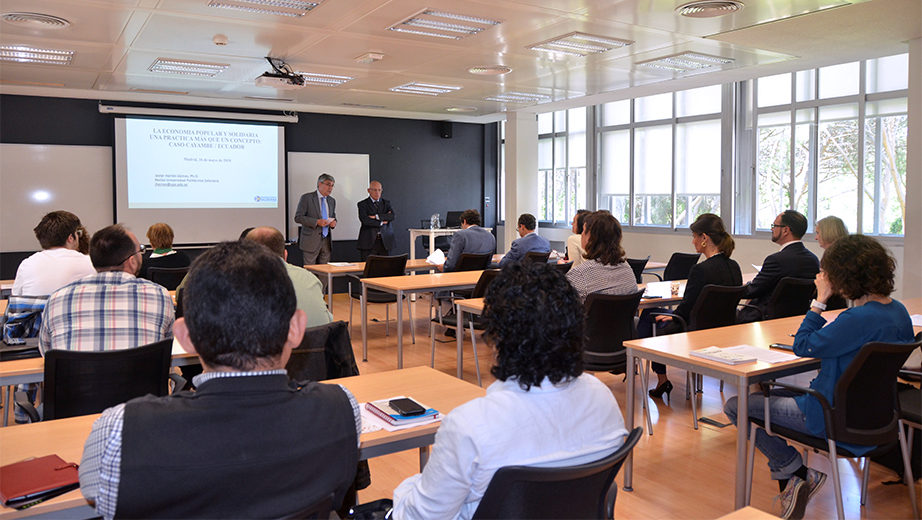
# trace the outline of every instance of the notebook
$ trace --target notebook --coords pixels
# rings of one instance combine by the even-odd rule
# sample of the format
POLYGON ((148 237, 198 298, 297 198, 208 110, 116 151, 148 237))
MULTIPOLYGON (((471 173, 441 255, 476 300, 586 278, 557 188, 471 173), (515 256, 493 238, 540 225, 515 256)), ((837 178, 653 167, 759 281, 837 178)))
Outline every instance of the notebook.
POLYGON ((32 458, 4 466, 0 468, 3 478, 0 482, 0 500, 8 507, 23 509, 37 503, 54 497, 79 487, 78 464, 66 462, 56 455, 49 455, 44 457, 32 458))
POLYGON ((715 346, 697 350, 689 351, 690 356, 699 357, 713 361, 730 365, 734 365, 747 363, 757 361, 758 358, 754 356, 728 351, 715 346))

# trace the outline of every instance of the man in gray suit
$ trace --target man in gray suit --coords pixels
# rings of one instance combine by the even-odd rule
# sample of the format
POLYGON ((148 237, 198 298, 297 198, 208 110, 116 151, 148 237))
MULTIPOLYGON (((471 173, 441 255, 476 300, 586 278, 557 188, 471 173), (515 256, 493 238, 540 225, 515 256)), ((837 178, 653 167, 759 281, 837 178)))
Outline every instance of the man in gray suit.
POLYGON ((477 254, 494 253, 496 244, 493 234, 480 227, 481 223, 480 213, 472 208, 463 212, 461 216, 461 230, 453 234, 448 255, 443 266, 445 272, 453 271, 456 267, 461 254, 466 253, 477 254))
POLYGON ((512 242, 510 250, 504 256, 497 266, 501 268, 511 263, 523 260, 527 253, 534 251, 543 253, 550 251, 550 245, 549 240, 541 236, 536 233, 537 221, 535 215, 524 213, 518 219, 517 231, 520 237, 512 242))
POLYGON ((302 251, 304 264, 323 264, 329 262, 331 257, 331 232, 336 226, 335 199, 330 196, 334 188, 335 180, 330 174, 324 173, 319 176, 316 191, 302 195, 298 204, 295 215, 295 221, 301 225, 299 244, 302 251))

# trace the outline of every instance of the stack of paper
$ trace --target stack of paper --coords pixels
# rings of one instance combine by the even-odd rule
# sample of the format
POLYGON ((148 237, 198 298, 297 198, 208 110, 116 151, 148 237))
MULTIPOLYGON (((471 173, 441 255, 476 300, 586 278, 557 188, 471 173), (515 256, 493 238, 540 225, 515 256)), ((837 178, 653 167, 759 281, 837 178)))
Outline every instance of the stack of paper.
POLYGON ((723 349, 714 346, 688 352, 692 356, 698 357, 730 365, 735 365, 757 361, 757 357, 737 352, 733 352, 728 349, 723 349))

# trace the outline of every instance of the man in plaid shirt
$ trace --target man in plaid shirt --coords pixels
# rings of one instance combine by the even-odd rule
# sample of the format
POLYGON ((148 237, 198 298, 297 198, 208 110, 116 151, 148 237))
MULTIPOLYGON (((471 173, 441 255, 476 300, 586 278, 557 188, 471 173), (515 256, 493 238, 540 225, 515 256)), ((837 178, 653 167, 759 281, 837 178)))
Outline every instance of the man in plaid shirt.
POLYGON ((97 351, 123 349, 146 345, 172 336, 174 310, 171 297, 164 287, 136 277, 140 269, 144 250, 135 235, 119 223, 102 229, 94 234, 90 243, 90 256, 96 273, 65 286, 51 295, 45 309, 39 337, 39 346, 43 354, 50 349, 61 349, 85 351, 97 351))

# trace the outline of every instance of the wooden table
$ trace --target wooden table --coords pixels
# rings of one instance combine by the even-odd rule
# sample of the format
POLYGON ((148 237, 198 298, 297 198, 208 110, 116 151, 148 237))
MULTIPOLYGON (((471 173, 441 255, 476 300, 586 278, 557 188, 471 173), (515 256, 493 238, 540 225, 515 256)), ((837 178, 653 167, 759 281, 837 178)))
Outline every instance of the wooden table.
MULTIPOLYGON (((401 395, 411 396, 446 414, 461 404, 485 395, 485 390, 427 367, 416 367, 400 371, 392 371, 339 379, 328 382, 341 384, 350 390, 360 403, 401 395)), ((0 466, 32 457, 56 454, 66 461, 79 463, 83 452, 83 445, 98 414, 12 427, 0 430, 0 466)), ((428 446, 432 444, 440 422, 397 432, 378 431, 361 435, 360 460, 416 448, 420 449, 421 469, 428 456, 428 446)), ((86 517, 96 516, 78 489, 23 511, 0 507, 0 519, 4 520, 48 513, 55 517, 73 516, 82 514, 86 517)))
MULTIPOLYGON (((713 346, 726 347, 744 344, 767 349, 770 343, 793 343, 792 334, 796 333, 803 319, 802 315, 793 317, 629 341, 625 342, 627 367, 632 367, 637 359, 659 362, 673 367, 716 378, 737 385, 739 395, 746 396, 750 385, 820 368, 820 359, 803 358, 771 365, 761 361, 737 365, 728 365, 690 356, 689 351, 713 346)), ((738 428, 735 491, 735 510, 745 506, 747 433, 748 428, 738 428)), ((626 405, 625 422, 629 432, 634 426, 634 377, 628 377, 626 392, 626 405)), ((629 455, 624 466, 624 490, 632 490, 633 455, 629 455)), ((738 424, 748 424, 747 399, 738 399, 738 424)), ((922 297, 903 302, 910 314, 919 313, 922 308, 922 297)), ((823 312, 824 319, 832 320, 844 310, 823 312)), ((647 396, 642 392, 641 399, 647 396)))
MULTIPOLYGON (((364 272, 365 262, 354 262, 346 265, 318 264, 309 264, 302 266, 306 269, 318 275, 326 275, 327 279, 327 297, 328 309, 332 314, 333 279, 338 276, 345 276, 351 274, 360 275, 364 272)), ((405 271, 412 272, 423 270, 432 270, 437 269, 435 265, 427 263, 425 259, 408 260, 405 271)))
POLYGON ((418 274, 414 276, 403 276, 368 278, 362 280, 362 304, 361 308, 363 355, 363 361, 367 361, 367 292, 368 288, 394 294, 397 298, 397 319, 398 369, 403 368, 403 313, 401 303, 404 295, 408 295, 425 292, 447 291, 474 288, 483 271, 462 271, 458 272, 427 274, 418 274))
MULTIPOLYGON (((410 260, 416 259, 415 240, 418 236, 429 236, 429 251, 432 252, 435 248, 435 237, 440 236, 449 236, 461 230, 461 228, 440 228, 436 229, 421 228, 417 229, 408 229, 410 237, 410 260)), ((492 232, 492 228, 482 228, 489 232, 492 232)))

